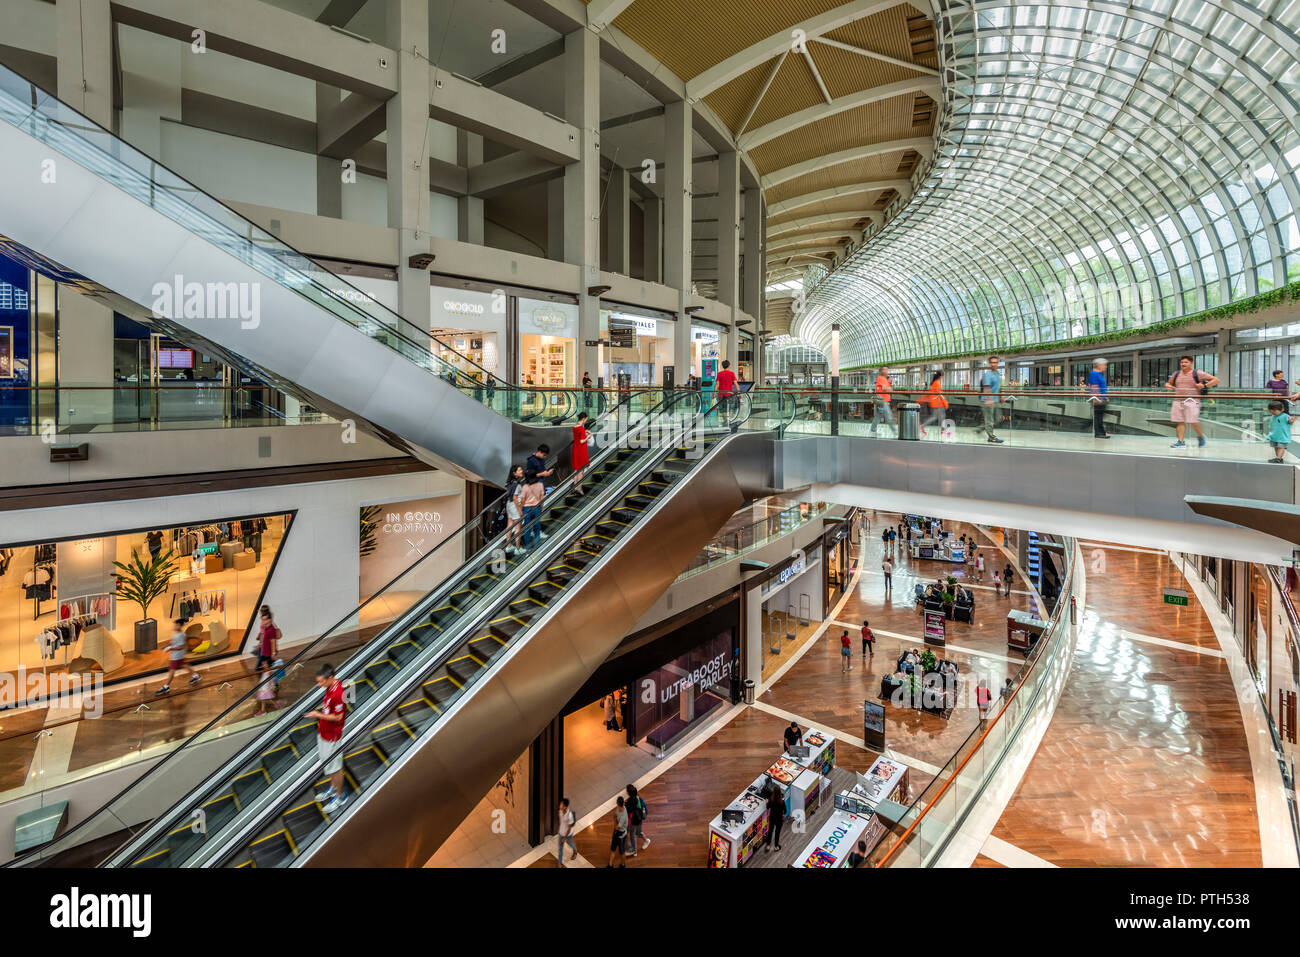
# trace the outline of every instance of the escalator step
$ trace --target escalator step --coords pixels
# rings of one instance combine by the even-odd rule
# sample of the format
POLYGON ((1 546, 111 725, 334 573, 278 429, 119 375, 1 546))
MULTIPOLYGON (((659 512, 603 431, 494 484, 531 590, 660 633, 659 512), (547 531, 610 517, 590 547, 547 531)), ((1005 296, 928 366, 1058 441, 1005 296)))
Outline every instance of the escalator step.
POLYGON ((483 663, 475 657, 469 654, 461 654, 445 663, 444 670, 461 685, 468 684, 483 668, 483 663))
POLYGON ((442 630, 440 625, 434 622, 430 622, 411 629, 409 635, 411 639, 422 645, 435 639, 439 635, 442 630))
POLYGON ((150 868, 167 868, 172 866, 171 862, 172 860, 171 853, 169 848, 164 848, 137 860, 132 863, 131 867, 150 868))
POLYGON ((461 610, 473 603, 480 597, 478 593, 467 587, 464 587, 451 594, 447 600, 447 604, 459 610, 461 610))
POLYGON ((354 699, 353 707, 359 706, 369 699, 378 689, 376 684, 371 679, 363 676, 352 683, 354 699))
POLYGON ((413 641, 407 640, 389 646, 386 650, 387 657, 396 663, 399 668, 403 667, 419 654, 421 647, 413 641))
POLYGON ((426 698, 418 698, 400 705, 397 709, 397 713, 401 719, 419 733, 436 719, 438 715, 426 698))
POLYGON ((229 793, 206 803, 202 806, 205 817, 206 830, 211 833, 224 827, 238 812, 240 805, 234 794, 229 793))
POLYGON ((434 708, 441 713, 451 704, 461 691, 461 687, 447 675, 440 675, 422 685, 422 689, 426 697, 434 708))
POLYGON ((560 585, 565 585, 580 573, 579 569, 574 568, 566 564, 557 564, 549 567, 546 571, 546 576, 548 580, 560 585))
POLYGON ((206 832, 197 832, 187 823, 169 833, 166 840, 173 860, 179 863, 185 861, 206 839, 206 832))
POLYGON ((507 607, 512 616, 525 624, 546 610, 546 605, 534 598, 524 595, 512 600, 507 607))
POLYGON ((356 781, 360 788, 364 789, 377 774, 381 772, 386 765, 383 755, 373 743, 345 757, 345 767, 349 775, 356 781))
POLYGON ((295 853, 291 838, 287 830, 280 826, 277 830, 258 839, 249 846, 248 851, 255 866, 259 868, 273 868, 285 865, 294 858, 295 853))
POLYGON ((296 726, 289 734, 289 739, 301 754, 305 753, 315 747, 315 742, 317 735, 317 724, 314 720, 296 726))
POLYGON ((491 621, 488 629, 492 634, 506 642, 510 641, 516 634, 526 626, 526 621, 511 615, 491 621))
POLYGON ((375 745, 385 757, 388 763, 397 757, 415 738, 412 730, 400 721, 393 721, 374 730, 371 736, 375 745))
POLYGON ((281 816, 282 823, 289 832, 295 846, 304 847, 314 835, 328 823, 321 804, 310 797, 306 802, 292 809, 281 816))
POLYGON ((399 669, 395 662, 388 659, 382 659, 367 666, 364 674, 377 686, 382 686, 391 678, 398 673, 399 669))
POLYGON ((628 496, 624 500, 624 505, 644 509, 648 508, 655 502, 652 496, 641 494, 633 494, 628 496))
POLYGON ((600 557, 598 553, 581 546, 567 550, 563 556, 564 564, 582 571, 592 562, 600 557))
POLYGON ((550 580, 543 581, 534 583, 529 585, 529 595, 539 601, 549 604, 557 595, 561 594, 564 590, 561 585, 550 580))
POLYGON ((259 767, 239 775, 234 781, 232 788, 242 807, 247 804, 270 785, 271 780, 265 768, 259 767))
POLYGON ((501 640, 492 635, 488 635, 471 640, 468 646, 475 657, 487 664, 505 645, 501 640))
POLYGON ((286 742, 263 754, 263 764, 272 780, 277 778, 297 761, 298 755, 292 745, 286 742))
POLYGON ((634 522, 640 515, 643 509, 625 505, 612 509, 611 516, 616 520, 628 525, 634 522))
POLYGON ((607 519, 599 522, 594 526, 595 530, 611 539, 616 539, 628 528, 627 523, 617 521, 611 519, 607 519))

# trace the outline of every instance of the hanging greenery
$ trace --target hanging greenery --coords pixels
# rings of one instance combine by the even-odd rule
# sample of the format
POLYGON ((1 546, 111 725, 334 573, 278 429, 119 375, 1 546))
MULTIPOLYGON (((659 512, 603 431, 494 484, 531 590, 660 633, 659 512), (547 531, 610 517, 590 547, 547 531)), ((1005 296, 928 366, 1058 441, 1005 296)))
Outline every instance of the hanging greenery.
MULTIPOLYGON (((1083 348, 1172 332, 1198 323, 1227 320, 1246 314, 1253 314, 1268 308, 1290 302, 1300 301, 1300 280, 1248 298, 1188 315, 1151 324, 1068 339, 1012 346, 1005 350, 1017 355, 1045 351, 1083 348)), ((914 363, 928 363, 977 357, 998 353, 997 349, 990 348, 935 355, 916 356, 906 359, 888 360, 883 365, 906 365, 914 363)), ((845 368, 841 372, 846 372, 877 368, 882 362, 845 368)))

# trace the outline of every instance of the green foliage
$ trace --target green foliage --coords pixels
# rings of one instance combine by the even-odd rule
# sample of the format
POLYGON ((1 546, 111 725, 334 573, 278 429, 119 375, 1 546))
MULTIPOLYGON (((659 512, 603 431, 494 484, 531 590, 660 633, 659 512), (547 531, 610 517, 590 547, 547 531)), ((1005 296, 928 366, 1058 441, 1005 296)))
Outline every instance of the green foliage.
POLYGON ((147 619, 149 604, 167 591, 170 576, 177 570, 173 560, 174 552, 160 553, 157 558, 150 556, 148 560, 143 559, 137 549, 133 547, 129 564, 115 561, 113 565, 120 571, 113 573, 117 583, 117 594, 119 598, 137 604, 141 609, 141 619, 147 619))
MULTIPOLYGON (((1284 286, 1268 290, 1252 297, 1180 317, 1150 324, 1069 339, 1058 339, 1023 345, 1016 341, 1012 342, 1014 353, 1021 354, 1068 349, 1085 348, 1176 331, 1198 323, 1229 320, 1241 315, 1252 314, 1281 304, 1300 301, 1300 282, 1291 282, 1284 286)), ((946 361, 982 356, 998 350, 982 349, 935 355, 919 355, 904 359, 889 360, 889 364, 900 365, 946 361)), ((843 368, 841 373, 875 368, 881 364, 877 363, 843 368)), ((1013 339, 1019 338, 1013 331, 1013 339)))
POLYGON ((359 553, 362 558, 373 553, 377 547, 376 530, 383 513, 382 506, 368 506, 360 509, 360 544, 359 553))
POLYGON ((925 649, 920 656, 920 662, 924 671, 929 672, 933 671, 937 669, 937 658, 934 652, 929 649, 925 649))

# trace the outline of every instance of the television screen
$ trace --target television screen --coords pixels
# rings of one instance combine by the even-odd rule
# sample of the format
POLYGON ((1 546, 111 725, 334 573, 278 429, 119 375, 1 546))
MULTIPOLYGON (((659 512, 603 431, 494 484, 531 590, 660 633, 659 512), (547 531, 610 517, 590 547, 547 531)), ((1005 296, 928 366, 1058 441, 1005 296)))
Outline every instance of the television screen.
POLYGON ((159 367, 164 368, 182 369, 194 367, 194 353, 192 349, 176 348, 160 348, 157 353, 159 367))

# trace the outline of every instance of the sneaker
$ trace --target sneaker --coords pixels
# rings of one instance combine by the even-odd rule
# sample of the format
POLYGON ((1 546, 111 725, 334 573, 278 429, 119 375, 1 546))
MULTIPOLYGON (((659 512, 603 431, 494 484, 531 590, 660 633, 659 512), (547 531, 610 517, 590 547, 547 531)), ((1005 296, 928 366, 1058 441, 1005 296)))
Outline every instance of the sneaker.
POLYGON ((341 795, 335 795, 324 807, 324 813, 329 816, 334 816, 346 803, 346 797, 341 795))
POLYGON ((549 534, 542 532, 538 532, 540 540, 545 540, 549 538, 549 534))
POLYGON ((1206 437, 1202 436, 1198 436, 1198 447, 1205 447, 1207 443, 1206 437))
POLYGON ((334 794, 334 791, 332 785, 326 788, 325 790, 314 795, 315 800, 319 803, 324 804, 329 801, 334 794))
POLYGON ((1284 459, 1280 458, 1273 458, 1267 461, 1271 463, 1280 464, 1284 464, 1284 459))
POLYGON ((642 845, 642 849, 648 848, 651 842, 651 839, 647 837, 642 845))
POLYGON ((189 684, 193 684, 201 680, 201 675, 197 673, 190 678, 189 684))
POLYGON ((994 437, 989 437, 988 442, 994 444, 1004 444, 1004 440, 999 439, 994 437))
POLYGON ((1186 448, 1186 443, 1180 440, 1172 443, 1170 447, 1175 449, 1180 448, 1186 448))
POLYGON ((169 689, 169 685, 164 685, 159 689, 155 692, 155 696, 160 696, 168 693, 169 689))
POLYGON ((1101 435, 1097 435, 1093 438, 1102 439, 1109 439, 1111 436, 1108 434, 1101 435))

